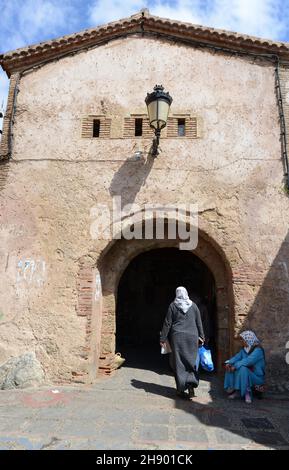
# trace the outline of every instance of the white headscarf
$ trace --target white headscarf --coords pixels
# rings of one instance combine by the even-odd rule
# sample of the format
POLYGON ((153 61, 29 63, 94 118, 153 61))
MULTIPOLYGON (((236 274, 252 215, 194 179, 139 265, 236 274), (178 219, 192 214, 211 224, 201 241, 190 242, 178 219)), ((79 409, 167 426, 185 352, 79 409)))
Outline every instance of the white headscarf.
POLYGON ((257 337, 253 331, 247 330, 240 334, 240 337, 247 343, 247 347, 244 347, 245 350, 248 354, 251 349, 254 346, 260 343, 259 339, 257 337))
POLYGON ((187 290, 183 287, 178 287, 176 290, 176 297, 174 301, 174 304, 179 308, 185 313, 186 313, 193 303, 189 298, 187 290))

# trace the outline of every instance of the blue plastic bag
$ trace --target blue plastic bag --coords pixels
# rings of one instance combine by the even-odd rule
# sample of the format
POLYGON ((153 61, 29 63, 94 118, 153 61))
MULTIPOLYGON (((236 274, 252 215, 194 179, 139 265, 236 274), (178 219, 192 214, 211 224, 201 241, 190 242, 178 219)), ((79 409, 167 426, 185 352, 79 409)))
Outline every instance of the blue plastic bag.
POLYGON ((198 371, 200 363, 200 359, 199 352, 197 353, 196 364, 196 370, 198 371))
POLYGON ((214 365, 213 363, 210 349, 208 349, 204 346, 200 346, 202 347, 199 347, 199 362, 202 368, 207 371, 211 373, 214 369, 214 365))

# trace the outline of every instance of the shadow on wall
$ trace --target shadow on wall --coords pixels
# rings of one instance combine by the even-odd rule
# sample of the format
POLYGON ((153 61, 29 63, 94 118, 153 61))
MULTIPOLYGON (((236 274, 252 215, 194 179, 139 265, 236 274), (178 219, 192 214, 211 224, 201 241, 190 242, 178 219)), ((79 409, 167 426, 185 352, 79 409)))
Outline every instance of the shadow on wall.
MULTIPOLYGON (((289 364, 286 363, 286 344, 289 339, 289 232, 288 232, 265 278, 259 288, 253 304, 245 318, 242 329, 250 329, 254 331, 261 340, 265 350, 266 358, 266 379, 269 384, 277 383, 281 386, 289 386, 289 364)), ((246 288, 253 290, 255 289, 254 285, 250 285, 246 288)))
MULTIPOLYGON (((262 342, 265 349, 267 364, 267 371, 266 380, 271 386, 274 382, 287 384, 289 367, 285 360, 286 352, 286 343, 289 339, 289 232, 281 246, 266 275, 259 273, 259 286, 257 281, 258 275, 258 266, 247 267, 236 281, 239 299, 243 303, 244 317, 239 317, 239 324, 240 330, 253 329, 262 342), (246 299, 255 299, 250 308, 246 307, 246 299)), ((277 417, 277 413, 272 405, 271 399, 266 397, 260 401, 255 399, 252 405, 246 405, 244 400, 228 400, 224 393, 222 382, 214 374, 209 378, 203 378, 204 382, 209 382, 210 386, 205 389, 208 393, 209 401, 206 396, 204 401, 192 403, 175 398, 175 389, 165 384, 165 377, 161 379, 161 384, 155 383, 152 374, 152 381, 142 381, 132 378, 132 386, 150 393, 175 399, 175 407, 188 414, 187 426, 194 425, 197 421, 211 427, 217 432, 217 440, 220 445, 235 444, 248 445, 254 443, 265 445, 271 448, 278 448, 285 445, 288 450, 289 444, 276 427, 274 421, 277 417)), ((111 182, 110 191, 112 196, 122 196, 122 208, 127 204, 132 204, 141 188, 145 183, 153 164, 153 160, 150 156, 146 161, 134 161, 128 160, 121 166, 111 182)), ((144 364, 135 363, 125 364, 131 368, 147 369, 161 376, 169 374, 166 367, 156 365, 155 368, 147 367, 144 360, 144 364)), ((287 402, 281 403, 276 400, 275 405, 284 419, 289 419, 289 415, 286 411, 287 402)), ((182 430, 188 442, 190 431, 187 427, 182 430)))
MULTIPOLYGON (((149 393, 167 397, 175 400, 175 410, 181 410, 189 416, 185 418, 186 426, 193 426, 199 423, 206 425, 197 443, 206 446, 206 439, 205 432, 209 426, 216 435, 217 445, 226 448, 230 445, 246 448, 259 444, 273 449, 284 448, 289 449, 288 433, 283 426, 279 430, 279 422, 287 422, 286 429, 288 429, 288 400, 278 400, 278 395, 273 399, 265 393, 264 400, 253 399, 252 405, 247 405, 243 399, 228 400, 223 389, 223 382, 214 374, 210 375, 201 373, 201 379, 199 395, 201 399, 191 402, 175 398, 175 388, 164 384, 164 378, 161 378, 161 383, 148 382, 132 379, 131 384, 134 388, 142 389, 149 393)), ((265 350, 267 366, 266 371, 266 380, 269 392, 274 390, 274 383, 278 385, 277 392, 284 386, 284 391, 288 390, 289 382, 288 378, 289 366, 286 362, 286 343, 289 339, 289 232, 282 244, 265 277, 260 275, 261 282, 253 303, 244 319, 241 329, 253 329, 261 340, 265 350)), ((246 289, 249 289, 248 298, 252 298, 252 290, 256 289, 255 283, 256 277, 251 273, 252 281, 247 271, 244 277, 243 284, 240 288, 239 294, 244 296, 244 306, 246 302, 246 289)), ((171 374, 165 361, 161 364, 158 360, 152 371, 161 376, 171 374)), ((191 431, 191 440, 195 442, 196 431, 192 431, 187 427, 182 429, 184 433, 184 440, 189 443, 191 431)), ((128 367, 139 368, 139 364, 129 363, 128 367)), ((180 418, 180 424, 184 425, 184 418, 180 418)))
POLYGON ((151 156, 151 148, 146 159, 140 155, 133 158, 127 159, 115 174, 111 182, 109 190, 112 197, 117 196, 121 196, 121 209, 123 209, 126 204, 133 204, 137 195, 141 188, 144 185, 154 163, 154 157, 151 156))

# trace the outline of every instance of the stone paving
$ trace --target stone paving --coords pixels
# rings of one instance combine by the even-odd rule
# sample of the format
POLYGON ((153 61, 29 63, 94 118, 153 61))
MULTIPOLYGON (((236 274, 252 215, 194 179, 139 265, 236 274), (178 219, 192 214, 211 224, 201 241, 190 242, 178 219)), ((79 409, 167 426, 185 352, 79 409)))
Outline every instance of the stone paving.
POLYGON ((230 400, 224 395, 221 382, 216 375, 202 374, 196 398, 191 402, 176 397, 173 377, 164 363, 152 370, 128 364, 115 372, 114 376, 102 379, 90 386, 56 386, 25 390, 0 391, 0 449, 93 449, 97 450, 146 449, 171 449, 176 450, 209 449, 289 449, 289 395, 268 394, 261 400, 255 400, 251 406, 239 399, 230 400))

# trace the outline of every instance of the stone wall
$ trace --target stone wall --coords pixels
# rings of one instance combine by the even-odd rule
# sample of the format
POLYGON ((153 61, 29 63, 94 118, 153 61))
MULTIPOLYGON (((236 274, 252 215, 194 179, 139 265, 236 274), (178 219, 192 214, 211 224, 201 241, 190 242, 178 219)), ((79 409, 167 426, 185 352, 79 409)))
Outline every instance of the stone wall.
MULTIPOLYGON (((12 158, 0 167, 0 203, 1 207, 0 246, 0 361, 34 350, 45 370, 47 378, 56 382, 93 380, 102 343, 109 352, 113 350, 115 286, 101 295, 96 295, 103 280, 96 269, 102 253, 109 253, 110 240, 92 239, 91 226, 95 223, 98 203, 107 207, 104 225, 109 228, 113 196, 122 196, 122 204, 135 203, 142 209, 146 203, 183 204, 198 204, 201 233, 217 251, 222 250, 223 262, 231 276, 227 280, 226 289, 232 293, 227 317, 229 334, 223 339, 225 352, 235 350, 234 337, 241 328, 253 327, 264 342, 269 363, 285 361, 285 343, 289 339, 288 312, 289 289, 288 212, 288 198, 283 189, 283 170, 280 158, 280 130, 276 100, 274 66, 269 63, 204 51, 155 39, 130 37, 50 63, 25 73, 20 77, 14 118, 12 158), (203 129, 197 139, 167 138, 161 140, 160 155, 153 161, 148 156, 151 138, 126 138, 123 133, 124 119, 132 114, 145 114, 145 95, 160 81, 173 97, 171 116, 183 114, 198 116, 203 129), (112 138, 90 139, 81 137, 82 118, 89 115, 103 115, 112 120, 112 138), (134 160, 135 151, 143 152, 144 159, 134 160)), ((112 264, 105 269, 117 278, 117 267, 112 264)))

